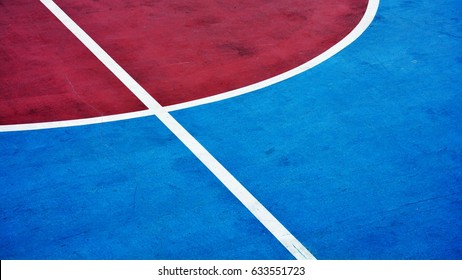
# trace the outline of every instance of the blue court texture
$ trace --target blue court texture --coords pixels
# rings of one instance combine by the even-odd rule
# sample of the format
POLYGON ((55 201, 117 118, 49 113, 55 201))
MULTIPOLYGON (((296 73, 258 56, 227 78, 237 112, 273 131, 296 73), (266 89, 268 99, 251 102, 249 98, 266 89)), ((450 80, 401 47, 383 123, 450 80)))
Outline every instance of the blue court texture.
MULTIPOLYGON (((383 0, 372 24, 358 40, 330 59, 310 70, 278 84, 241 96, 218 102, 173 112, 173 116, 201 143, 296 237, 319 259, 462 259, 462 43, 461 2, 457 0, 440 2, 426 1, 383 0)), ((123 121, 85 126, 32 131, 0 133, 0 259, 293 259, 291 255, 194 156, 157 118, 153 116, 123 121)))

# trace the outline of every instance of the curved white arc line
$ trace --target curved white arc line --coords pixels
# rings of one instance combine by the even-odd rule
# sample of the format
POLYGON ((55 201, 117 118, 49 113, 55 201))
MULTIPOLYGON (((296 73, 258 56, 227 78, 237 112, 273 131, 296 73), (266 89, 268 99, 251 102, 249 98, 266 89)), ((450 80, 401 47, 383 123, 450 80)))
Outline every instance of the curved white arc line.
MULTIPOLYGON (((309 61, 293 69, 281 74, 263 81, 254 84, 230 91, 212 96, 182 103, 163 107, 166 111, 174 111, 211 103, 234 97, 255 91, 282 81, 297 75, 310 69, 318 65, 339 52, 357 39, 368 27, 372 22, 378 10, 380 0, 369 0, 367 9, 363 17, 356 27, 345 37, 339 42, 323 53, 309 61)), ((48 122, 10 125, 0 125, 0 132, 19 131, 42 129, 55 128, 71 126, 97 124, 101 123, 140 117, 156 114, 158 110, 158 104, 153 104, 156 109, 145 115, 140 112, 136 112, 132 113, 84 119, 66 121, 48 122)), ((143 98, 138 97, 142 100, 146 99, 148 104, 152 105, 152 99, 146 96, 144 89, 139 88, 135 91, 142 92, 143 98)))
POLYGON ((174 105, 164 106, 167 111, 175 111, 219 101, 252 92, 269 86, 293 77, 314 67, 325 61, 341 51, 356 40, 369 26, 372 22, 377 12, 380 0, 369 0, 365 14, 358 24, 349 34, 336 44, 321 54, 301 65, 288 71, 268 79, 240 88, 219 94, 174 105))
POLYGON ((34 130, 47 129, 69 127, 88 125, 125 120, 149 116, 154 116, 155 112, 151 109, 146 110, 120 114, 104 116, 88 118, 72 120, 57 121, 49 122, 32 123, 22 124, 0 125, 0 132, 6 132, 21 131, 34 130))

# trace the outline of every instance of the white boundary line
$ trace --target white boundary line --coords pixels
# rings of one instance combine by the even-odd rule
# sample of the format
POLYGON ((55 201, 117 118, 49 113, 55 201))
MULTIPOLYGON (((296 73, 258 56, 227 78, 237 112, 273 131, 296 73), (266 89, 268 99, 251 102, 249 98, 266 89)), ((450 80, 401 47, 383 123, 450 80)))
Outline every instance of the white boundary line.
POLYGON ((316 259, 283 225, 220 163, 164 108, 152 97, 121 67, 87 34, 51 0, 40 0, 98 59, 99 59, 153 112, 154 112, 161 122, 169 128, 190 150, 242 203, 281 243, 296 259, 316 259))
MULTIPOLYGON (((328 59, 345 48, 354 41, 368 28, 375 16, 379 5, 380 0, 369 0, 367 9, 362 19, 356 27, 344 38, 325 52, 305 63, 289 71, 269 79, 241 88, 213 96, 173 105, 165 106, 164 109, 168 111, 174 111, 219 101, 241 95, 264 88, 292 77, 310 69, 314 67, 328 59)), ((0 132, 27 130, 55 128, 62 127, 80 125, 86 125, 113 121, 145 116, 150 115, 154 115, 156 111, 149 111, 149 114, 145 115, 146 111, 141 111, 138 116, 134 111, 133 116, 129 114, 122 114, 78 120, 68 121, 48 122, 29 124, 7 125, 0 125, 0 132)), ((140 92, 146 92, 141 87, 140 92)), ((73 22, 71 24, 76 25, 73 22)))

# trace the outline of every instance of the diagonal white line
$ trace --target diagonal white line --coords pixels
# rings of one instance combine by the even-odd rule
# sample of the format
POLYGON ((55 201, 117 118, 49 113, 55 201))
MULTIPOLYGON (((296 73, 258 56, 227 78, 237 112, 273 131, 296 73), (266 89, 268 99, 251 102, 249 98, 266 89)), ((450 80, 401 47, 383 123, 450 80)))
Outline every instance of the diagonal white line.
POLYGON ((143 88, 119 65, 83 30, 59 7, 51 0, 40 0, 73 34, 117 77, 151 110, 153 111, 162 123, 170 129, 178 138, 239 200, 279 241, 295 258, 300 260, 307 259, 315 260, 315 258, 268 210, 207 150, 163 107, 143 88))

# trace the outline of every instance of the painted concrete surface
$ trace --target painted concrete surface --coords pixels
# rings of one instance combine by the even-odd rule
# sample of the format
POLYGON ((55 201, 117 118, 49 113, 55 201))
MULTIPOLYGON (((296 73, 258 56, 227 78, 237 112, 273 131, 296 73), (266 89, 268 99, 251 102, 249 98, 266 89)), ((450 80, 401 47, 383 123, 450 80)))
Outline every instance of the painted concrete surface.
MULTIPOLYGON (((324 63, 293 78, 253 93, 215 103, 173 112, 173 116, 196 138, 319 259, 462 259, 462 254, 462 168, 461 91, 459 84, 462 70, 460 52, 462 33, 460 18, 461 3, 448 0, 443 7, 431 1, 408 1, 394 0, 381 2, 375 21, 357 41, 324 63)), ((289 259, 293 258, 185 147, 154 117, 88 126, 35 131, 0 133, 1 230, 0 253, 2 259, 289 259)))

